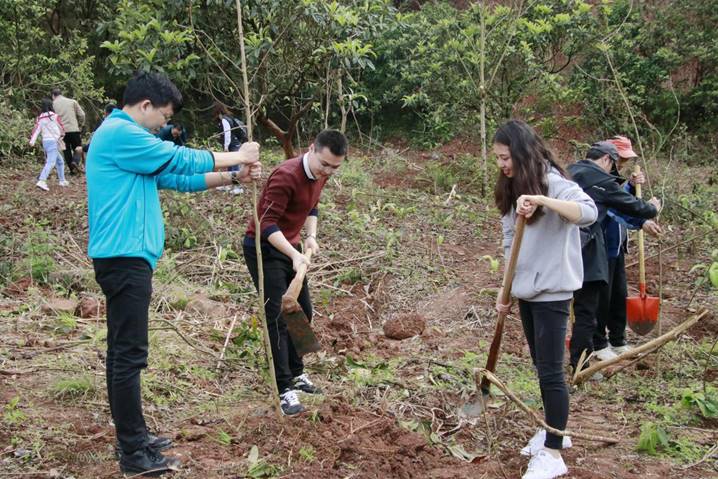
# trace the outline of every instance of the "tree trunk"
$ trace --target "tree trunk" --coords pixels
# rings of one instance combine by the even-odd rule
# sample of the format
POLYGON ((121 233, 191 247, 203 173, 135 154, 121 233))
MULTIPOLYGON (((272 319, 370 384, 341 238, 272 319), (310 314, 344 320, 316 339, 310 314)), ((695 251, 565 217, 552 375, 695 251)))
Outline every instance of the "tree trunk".
POLYGON ((292 143, 293 137, 290 133, 294 127, 290 127, 290 131, 283 131, 278 125, 262 113, 257 113, 256 118, 259 124, 260 124, 271 132, 275 136, 282 146, 284 152, 287 159, 295 157, 295 152, 292 143))
POLYGON ((486 102, 485 65, 486 52, 485 47, 485 6, 483 0, 481 4, 480 31, 480 82, 479 86, 480 90, 480 126, 481 144, 482 166, 482 196, 485 197, 488 189, 488 158, 487 149, 486 126, 486 102))
POLYGON ((339 104, 341 112, 341 120, 340 131, 343 135, 346 130, 346 126, 348 114, 348 111, 345 104, 345 100, 343 92, 343 85, 342 81, 341 70, 338 77, 338 92, 339 104))

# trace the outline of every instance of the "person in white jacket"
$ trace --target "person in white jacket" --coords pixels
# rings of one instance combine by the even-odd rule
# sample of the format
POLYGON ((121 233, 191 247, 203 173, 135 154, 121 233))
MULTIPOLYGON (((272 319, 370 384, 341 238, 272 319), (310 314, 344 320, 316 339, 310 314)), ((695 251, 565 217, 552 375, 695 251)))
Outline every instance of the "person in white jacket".
POLYGON ((54 166, 57 169, 58 181, 59 186, 64 187, 69 186, 69 182, 65 179, 63 157, 60 151, 63 149, 63 139, 65 134, 65 130, 62 122, 59 116, 53 111, 53 102, 49 99, 43 99, 41 102, 41 113, 36 119, 29 143, 33 147, 37 140, 38 136, 41 136, 43 148, 46 155, 46 160, 45 165, 39 176, 36 186, 45 191, 50 191, 46 181, 54 166))

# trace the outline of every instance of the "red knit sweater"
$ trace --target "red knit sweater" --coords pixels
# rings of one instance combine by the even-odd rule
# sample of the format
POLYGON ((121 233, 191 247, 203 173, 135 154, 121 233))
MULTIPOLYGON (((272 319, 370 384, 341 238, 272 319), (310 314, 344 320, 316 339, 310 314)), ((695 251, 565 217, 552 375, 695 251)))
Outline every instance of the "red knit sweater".
MULTIPOLYGON (((258 207, 260 218, 261 237, 265 240, 268 236, 277 231, 281 231, 289 242, 296 247, 300 242, 300 232, 308 216, 317 214, 317 205, 323 188, 326 183, 326 179, 311 180, 305 173, 303 165, 303 155, 283 162, 271 173, 264 187, 260 198, 258 207)), ((246 234, 250 239, 255 237, 254 218, 250 218, 246 234)))

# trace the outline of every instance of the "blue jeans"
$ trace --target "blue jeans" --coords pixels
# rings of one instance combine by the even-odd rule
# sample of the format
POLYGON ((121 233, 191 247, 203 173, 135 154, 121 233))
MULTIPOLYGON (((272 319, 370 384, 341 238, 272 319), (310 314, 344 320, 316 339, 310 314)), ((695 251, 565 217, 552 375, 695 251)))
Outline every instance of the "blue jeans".
POLYGON ((49 139, 47 140, 43 140, 43 146, 46 156, 46 162, 44 167, 39 176, 39 180, 46 181, 53 167, 57 167, 57 173, 59 181, 65 181, 64 168, 64 160, 58 149, 58 140, 49 139))

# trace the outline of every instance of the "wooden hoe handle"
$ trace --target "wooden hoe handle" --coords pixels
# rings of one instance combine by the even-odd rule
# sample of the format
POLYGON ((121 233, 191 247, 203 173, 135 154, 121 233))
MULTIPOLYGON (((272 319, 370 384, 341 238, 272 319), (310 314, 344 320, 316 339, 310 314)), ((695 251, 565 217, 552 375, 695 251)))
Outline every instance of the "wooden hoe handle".
MULTIPOLYGON (((301 290, 308 267, 306 264, 301 264, 295 275, 282 299, 282 311, 291 311, 291 307, 289 310, 288 308, 290 304, 296 304, 298 296, 301 290)), ((310 261, 314 250, 310 249, 304 254, 310 261)))
MULTIPOLYGON (((639 262, 639 285, 645 285, 646 281, 645 274, 645 255, 644 234, 642 229, 638 229, 638 240, 639 262)), ((641 184, 636 183, 635 187, 636 197, 638 198, 642 198, 642 193, 641 184)), ((640 174, 641 170, 640 164, 635 166, 634 173, 636 174, 640 174)), ((641 291, 641 296, 645 296, 645 291, 641 291)))
MULTIPOLYGON (((515 226, 515 230, 510 255, 509 262, 505 270, 502 285, 502 294, 500 299, 502 304, 508 304, 510 300, 512 282, 523 237, 525 222, 525 217, 521 214, 517 219, 515 226)), ((499 312, 494 335, 490 348, 485 369, 494 373, 499 354, 506 314, 499 312)), ((485 376, 481 379, 480 389, 487 394, 491 383, 485 376)))

